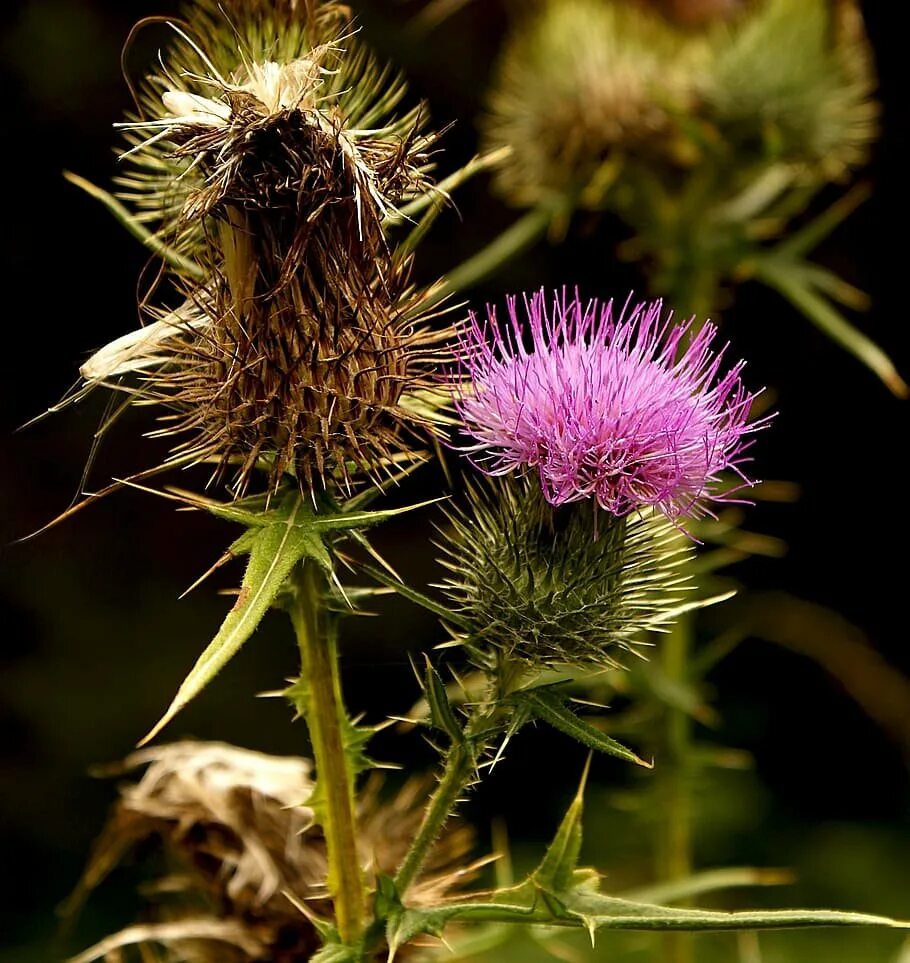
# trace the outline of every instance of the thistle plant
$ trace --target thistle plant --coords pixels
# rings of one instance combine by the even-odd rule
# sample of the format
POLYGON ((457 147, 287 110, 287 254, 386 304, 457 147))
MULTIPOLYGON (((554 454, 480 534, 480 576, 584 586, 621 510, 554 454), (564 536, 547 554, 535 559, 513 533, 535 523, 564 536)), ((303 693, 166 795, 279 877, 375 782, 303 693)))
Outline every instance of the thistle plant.
MULTIPOLYGON (((490 162, 482 158, 434 185, 429 154, 439 148, 420 108, 401 111, 405 87, 362 48, 350 10, 331 1, 198 2, 167 27, 172 46, 139 91, 137 113, 121 126, 127 139, 118 197, 90 187, 160 259, 165 284, 143 301, 147 324, 98 351, 83 368, 83 392, 105 385, 158 412, 158 432, 174 439, 171 456, 143 479, 173 465, 206 467, 202 490, 163 488, 158 493, 242 528, 216 564, 248 558, 237 600, 144 743, 155 738, 249 640, 269 608, 288 614, 300 653, 300 673, 282 693, 309 728, 311 758, 276 759, 220 745, 182 742, 133 754, 126 767, 149 766, 137 784, 124 790, 83 884, 90 889, 136 841, 155 836, 184 873, 144 923, 105 940, 78 959, 209 960, 351 963, 438 954, 435 936, 460 941, 535 925, 596 930, 724 930, 826 925, 906 925, 883 917, 823 910, 726 912, 660 905, 632 894, 603 893, 597 872, 579 867, 583 784, 536 869, 523 881, 478 890, 466 832, 450 822, 461 800, 529 722, 541 721, 592 750, 647 768, 653 765, 575 711, 571 687, 578 673, 604 671, 642 657, 690 611, 712 601, 688 590, 693 523, 752 485, 745 456, 753 432, 767 423, 752 412, 756 394, 743 386, 743 363, 728 364, 711 324, 676 323, 659 302, 614 312, 612 304, 541 293, 508 302, 509 323, 472 314, 453 330, 433 324, 428 309, 446 285, 412 286, 411 260, 453 186, 490 162), (452 637, 447 662, 427 658, 419 674, 424 712, 417 717, 442 754, 436 787, 426 800, 414 788, 386 796, 362 775, 378 766, 367 751, 374 729, 346 713, 339 659, 343 623, 389 588, 438 615, 452 637), (441 450, 433 443, 449 426, 448 445, 483 473, 439 516, 443 595, 432 597, 404 583, 371 545, 366 531, 405 509, 375 508, 383 493, 441 450), (348 584, 349 570, 371 576, 376 585, 348 584), (478 681, 469 691, 458 683, 466 670, 478 681)), ((683 895, 711 890, 711 880, 697 877, 678 884, 683 895)))

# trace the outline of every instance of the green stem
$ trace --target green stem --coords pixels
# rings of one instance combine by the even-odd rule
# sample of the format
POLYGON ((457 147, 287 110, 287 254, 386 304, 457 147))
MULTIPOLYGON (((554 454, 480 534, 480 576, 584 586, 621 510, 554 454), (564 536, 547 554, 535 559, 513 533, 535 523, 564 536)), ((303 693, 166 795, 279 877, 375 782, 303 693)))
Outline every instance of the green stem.
POLYGON ((399 894, 404 894, 422 868, 430 850, 456 806, 460 796, 473 778, 475 767, 474 756, 466 743, 457 743, 450 748, 438 786, 432 795, 419 830, 394 880, 399 894))
MULTIPOLYGON (((662 761, 662 805, 663 817, 659 829, 657 860, 658 879, 663 883, 672 883, 691 876, 693 871, 692 802, 689 790, 689 767, 692 750, 692 721, 690 715, 680 708, 668 704, 665 708, 664 751, 662 761)), ((687 684, 693 644, 693 615, 689 613, 682 615, 662 645, 663 670, 669 679, 682 685, 687 684)), ((664 938, 664 963, 688 963, 692 958, 691 936, 681 933, 669 933, 664 938)))
POLYGON ((337 928, 342 941, 349 945, 358 942, 364 930, 365 888, 357 850, 353 785, 353 779, 347 759, 343 731, 347 721, 342 700, 336 641, 337 620, 322 605, 322 577, 315 563, 304 561, 298 570, 296 594, 290 612, 300 651, 302 676, 306 681, 308 695, 306 720, 309 728, 324 813, 323 821, 328 863, 328 886, 334 905, 337 928))
POLYGON ((477 708, 468 722, 460 739, 452 744, 448 751, 439 783, 429 802, 418 832, 395 878, 396 890, 403 895, 422 868, 430 850, 456 806, 461 795, 474 779, 478 758, 489 745, 491 733, 501 729, 503 706, 510 692, 519 686, 525 670, 512 665, 500 654, 490 681, 490 703, 477 708))

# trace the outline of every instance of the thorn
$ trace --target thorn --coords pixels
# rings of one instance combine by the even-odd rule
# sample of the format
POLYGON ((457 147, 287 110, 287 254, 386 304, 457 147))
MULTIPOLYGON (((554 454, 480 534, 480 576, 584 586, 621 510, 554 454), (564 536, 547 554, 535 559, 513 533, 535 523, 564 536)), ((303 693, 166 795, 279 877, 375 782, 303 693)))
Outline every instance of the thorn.
POLYGON ((178 600, 182 600, 200 585, 216 571, 226 563, 234 558, 234 555, 230 551, 226 552, 211 566, 178 596, 178 600))

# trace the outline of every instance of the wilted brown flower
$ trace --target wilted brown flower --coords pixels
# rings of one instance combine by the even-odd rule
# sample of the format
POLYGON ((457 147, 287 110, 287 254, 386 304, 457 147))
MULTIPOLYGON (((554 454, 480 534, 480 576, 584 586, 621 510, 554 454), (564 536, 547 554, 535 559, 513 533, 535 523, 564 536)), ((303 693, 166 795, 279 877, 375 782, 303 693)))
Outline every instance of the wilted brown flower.
MULTIPOLYGON (((162 844, 171 872, 152 888, 145 922, 114 935, 81 954, 74 963, 101 960, 120 963, 124 947, 137 946, 150 959, 196 963, 305 963, 320 945, 313 918, 330 918, 325 840, 307 803, 314 789, 311 763, 303 758, 269 756, 219 743, 185 741, 139 751, 124 761, 123 770, 148 766, 138 782, 124 787, 74 898, 78 904, 137 845, 153 838, 162 844)), ((427 786, 412 780, 393 799, 384 798, 376 780, 362 794, 358 813, 360 856, 367 877, 396 871, 419 824, 427 786)), ((474 840, 465 826, 449 828, 436 847, 423 874, 409 890, 409 902, 416 905, 436 904, 472 873, 453 869, 463 865, 474 840)))
POLYGON ((140 382, 129 387, 139 401, 164 404, 172 411, 160 433, 177 437, 174 460, 213 462, 216 478, 230 473, 234 492, 244 492, 256 467, 267 470, 271 488, 293 473, 305 490, 332 481, 348 487, 354 473, 378 474, 389 458, 407 448, 409 429, 430 423, 408 406, 408 399, 428 385, 440 336, 423 328, 420 299, 410 286, 410 251, 395 250, 386 237, 386 220, 404 202, 430 190, 429 154, 437 135, 421 133, 426 113, 421 106, 396 117, 405 87, 359 46, 348 8, 334 2, 200 2, 187 9, 186 23, 170 23, 175 41, 160 73, 147 77, 138 99, 140 112, 123 125, 131 148, 124 153, 120 195, 168 246, 185 303, 175 311, 146 309, 151 324, 101 350, 82 370, 89 385, 142 371, 140 382))

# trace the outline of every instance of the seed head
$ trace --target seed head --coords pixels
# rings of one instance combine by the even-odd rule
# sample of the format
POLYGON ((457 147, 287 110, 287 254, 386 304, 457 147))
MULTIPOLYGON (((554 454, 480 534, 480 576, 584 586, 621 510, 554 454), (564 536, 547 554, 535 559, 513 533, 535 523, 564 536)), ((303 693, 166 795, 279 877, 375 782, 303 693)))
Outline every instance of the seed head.
MULTIPOLYGON (((113 870, 126 854, 155 840, 163 849, 170 871, 146 909, 147 923, 123 930, 80 956, 80 961, 121 960, 122 947, 138 941, 144 953, 153 954, 155 944, 166 947, 167 957, 194 963, 257 963, 305 963, 321 945, 314 922, 299 907, 320 918, 330 915, 325 840, 307 804, 314 790, 311 762, 302 758, 269 756, 218 743, 185 741, 140 751, 125 761, 124 770, 148 766, 138 782, 124 787, 74 899, 78 902, 113 870)), ((420 821, 427 786, 413 780, 392 800, 381 794, 376 781, 363 792, 358 812, 360 855, 367 876, 395 872, 420 821)), ((453 826, 438 842, 422 879, 418 879, 408 894, 417 905, 435 903, 472 874, 451 874, 472 847, 472 835, 465 827, 453 826)))
POLYGON ((712 352, 713 325, 672 324, 672 313, 664 316, 662 302, 642 303, 614 318, 613 304, 556 296, 549 314, 543 290, 524 300, 522 319, 516 298, 508 299, 509 322, 500 324, 493 309, 484 320, 473 314, 459 331, 459 353, 464 375, 456 402, 466 439, 463 449, 478 468, 493 476, 534 470, 547 500, 554 505, 592 499, 607 512, 620 517, 652 506, 672 520, 705 512, 708 500, 723 500, 731 494, 715 490, 721 472, 731 469, 741 478, 741 486, 752 484, 742 471, 748 434, 764 423, 746 423, 754 397, 741 384, 742 361, 723 373, 723 351, 712 352))
POLYGON ((140 383, 128 385, 139 401, 169 408, 161 434, 175 437, 174 459, 213 463, 215 478, 227 477, 235 494, 244 493, 256 468, 266 470, 271 489, 289 474, 306 490, 322 485, 350 486, 356 475, 379 476, 390 458, 409 453, 412 429, 432 429, 431 418, 408 403, 431 384, 441 334, 423 328, 420 298, 410 285, 410 251, 395 251, 386 237, 384 220, 401 202, 429 190, 429 152, 436 135, 422 133, 423 108, 395 115, 405 87, 358 45, 349 9, 334 2, 203 0, 187 10, 186 24, 172 24, 173 44, 159 73, 147 77, 140 95, 140 113, 123 126, 131 146, 123 155, 122 195, 175 253, 199 267, 192 277, 177 267, 175 281, 186 302, 175 311, 146 307, 149 325, 101 350, 82 370, 90 384, 140 372, 140 383))

